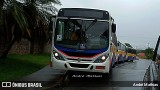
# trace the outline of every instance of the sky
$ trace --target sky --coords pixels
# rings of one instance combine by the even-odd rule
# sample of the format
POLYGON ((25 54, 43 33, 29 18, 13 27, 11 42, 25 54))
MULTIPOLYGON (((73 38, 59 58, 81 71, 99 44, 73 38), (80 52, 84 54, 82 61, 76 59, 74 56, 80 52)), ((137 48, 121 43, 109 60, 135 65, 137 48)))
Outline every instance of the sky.
POLYGON ((117 26, 117 30, 116 32, 118 40, 123 43, 130 43, 134 48, 139 49, 144 49, 148 47, 155 48, 156 42, 160 33, 160 0, 60 0, 62 4, 61 6, 55 6, 59 9, 60 8, 88 8, 104 10, 108 10, 114 19, 117 26))

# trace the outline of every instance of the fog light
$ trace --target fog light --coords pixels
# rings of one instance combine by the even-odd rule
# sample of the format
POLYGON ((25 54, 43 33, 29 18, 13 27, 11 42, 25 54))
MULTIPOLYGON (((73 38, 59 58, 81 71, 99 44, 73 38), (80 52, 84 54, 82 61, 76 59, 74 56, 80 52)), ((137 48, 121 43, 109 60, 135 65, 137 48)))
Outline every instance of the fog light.
POLYGON ((96 69, 105 69, 105 66, 96 66, 96 69))

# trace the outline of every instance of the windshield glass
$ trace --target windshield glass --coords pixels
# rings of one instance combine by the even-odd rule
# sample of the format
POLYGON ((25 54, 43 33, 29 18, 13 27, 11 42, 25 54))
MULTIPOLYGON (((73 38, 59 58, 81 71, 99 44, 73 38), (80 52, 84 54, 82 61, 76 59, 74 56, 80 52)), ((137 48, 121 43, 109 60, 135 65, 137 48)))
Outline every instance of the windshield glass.
POLYGON ((81 49, 98 49, 107 48, 109 44, 109 23, 105 21, 89 20, 84 20, 66 19, 61 19, 57 20, 55 33, 54 40, 55 45, 60 46, 64 48, 81 49))

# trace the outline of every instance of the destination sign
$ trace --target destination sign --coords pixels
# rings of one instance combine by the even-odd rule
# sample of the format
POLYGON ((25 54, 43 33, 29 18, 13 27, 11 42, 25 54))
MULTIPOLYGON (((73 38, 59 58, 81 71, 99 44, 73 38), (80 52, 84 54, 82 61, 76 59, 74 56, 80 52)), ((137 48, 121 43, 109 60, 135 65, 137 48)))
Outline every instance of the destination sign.
POLYGON ((99 10, 89 9, 75 8, 62 8, 64 9, 60 9, 58 15, 59 17, 63 17, 78 18, 84 18, 99 19, 108 20, 109 18, 109 13, 107 11, 99 10))

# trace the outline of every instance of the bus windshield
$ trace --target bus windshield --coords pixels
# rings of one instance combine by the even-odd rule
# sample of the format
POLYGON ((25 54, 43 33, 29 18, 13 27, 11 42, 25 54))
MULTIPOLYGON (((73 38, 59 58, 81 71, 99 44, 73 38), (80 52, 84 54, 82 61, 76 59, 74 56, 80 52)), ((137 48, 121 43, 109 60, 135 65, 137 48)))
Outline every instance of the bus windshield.
POLYGON ((56 25, 55 33, 54 38, 54 44, 61 47, 66 48, 70 48, 78 50, 79 49, 85 49, 83 50, 89 49, 93 50, 98 49, 108 48, 109 44, 109 23, 106 21, 89 20, 73 19, 58 19, 56 25))

